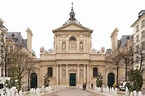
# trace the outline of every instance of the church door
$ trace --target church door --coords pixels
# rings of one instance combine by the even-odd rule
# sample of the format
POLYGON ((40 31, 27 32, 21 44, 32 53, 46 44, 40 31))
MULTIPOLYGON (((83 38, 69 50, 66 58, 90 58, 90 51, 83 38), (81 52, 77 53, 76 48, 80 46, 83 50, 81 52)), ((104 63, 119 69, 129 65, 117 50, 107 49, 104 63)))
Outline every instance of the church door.
POLYGON ((30 76, 30 88, 37 88, 37 74, 36 73, 32 73, 30 76))
POLYGON ((115 75, 113 73, 109 73, 108 76, 108 87, 113 87, 113 85, 115 81, 115 75))
POLYGON ((76 73, 70 73, 70 86, 76 86, 76 73))

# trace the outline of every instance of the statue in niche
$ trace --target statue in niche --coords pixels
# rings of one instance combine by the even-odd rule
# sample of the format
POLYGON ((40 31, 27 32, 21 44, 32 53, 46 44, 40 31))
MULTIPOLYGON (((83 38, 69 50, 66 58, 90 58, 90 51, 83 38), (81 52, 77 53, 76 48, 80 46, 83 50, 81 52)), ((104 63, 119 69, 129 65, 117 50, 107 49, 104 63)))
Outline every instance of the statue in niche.
POLYGON ((65 41, 64 43, 63 41, 62 48, 63 49, 67 48, 66 47, 65 41))
POLYGON ((62 72, 62 76, 66 77, 64 76, 66 76, 65 68, 62 72))
POLYGON ((81 41, 80 45, 80 49, 83 49, 83 43, 81 41))
POLYGON ((80 70, 80 77, 83 77, 83 70, 80 70))

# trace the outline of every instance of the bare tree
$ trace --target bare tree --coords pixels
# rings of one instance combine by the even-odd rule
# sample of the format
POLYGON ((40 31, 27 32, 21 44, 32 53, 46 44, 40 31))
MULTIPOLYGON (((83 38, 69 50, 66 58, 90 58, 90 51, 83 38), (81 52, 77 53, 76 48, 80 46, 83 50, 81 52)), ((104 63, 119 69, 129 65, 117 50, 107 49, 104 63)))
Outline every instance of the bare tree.
POLYGON ((141 45, 139 45, 135 46, 135 50, 134 54, 135 60, 137 62, 134 62, 139 64, 139 70, 141 70, 143 65, 143 61, 145 60, 145 51, 144 53, 145 47, 145 42, 142 42, 141 45))
POLYGON ((15 49, 17 50, 13 50, 13 52, 7 56, 10 60, 9 62, 11 63, 7 66, 8 68, 8 75, 11 77, 15 78, 17 80, 17 84, 18 92, 21 88, 22 83, 22 79, 29 71, 34 66, 35 62, 34 64, 33 59, 32 53, 20 46, 17 48, 15 49))
POLYGON ((109 54, 111 55, 107 56, 107 59, 108 63, 114 64, 116 67, 116 74, 117 72, 116 79, 116 84, 118 87, 118 77, 119 69, 121 66, 120 61, 121 63, 122 58, 123 57, 118 54, 109 54))
POLYGON ((120 55, 121 56, 123 61, 121 62, 124 62, 125 66, 125 79, 127 82, 127 72, 128 66, 132 66, 133 62, 133 58, 134 54, 132 47, 125 47, 121 48, 117 50, 120 55))

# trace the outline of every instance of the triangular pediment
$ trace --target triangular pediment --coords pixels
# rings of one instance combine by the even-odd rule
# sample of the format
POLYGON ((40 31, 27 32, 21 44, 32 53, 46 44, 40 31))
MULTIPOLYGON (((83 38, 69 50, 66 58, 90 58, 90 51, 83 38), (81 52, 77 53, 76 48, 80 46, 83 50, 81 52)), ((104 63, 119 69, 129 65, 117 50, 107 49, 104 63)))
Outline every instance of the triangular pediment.
POLYGON ((54 30, 55 31, 59 31, 72 30, 78 30, 87 31, 91 31, 92 33, 92 30, 88 29, 90 28, 85 27, 80 24, 72 23, 68 24, 67 24, 54 30))
POLYGON ((72 24, 70 25, 65 27, 60 30, 86 30, 86 29, 74 24, 72 24))

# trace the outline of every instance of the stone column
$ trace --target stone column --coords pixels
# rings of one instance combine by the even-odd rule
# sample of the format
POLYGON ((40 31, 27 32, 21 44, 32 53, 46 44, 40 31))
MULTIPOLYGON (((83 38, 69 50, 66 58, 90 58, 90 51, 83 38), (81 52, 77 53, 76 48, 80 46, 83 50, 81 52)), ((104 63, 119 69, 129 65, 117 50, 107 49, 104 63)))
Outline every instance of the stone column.
POLYGON ((90 83, 89 80, 90 82, 89 77, 90 79, 89 73, 90 75, 89 69, 89 65, 87 65, 87 82, 88 88, 90 85, 90 83))
POLYGON ((80 70, 79 72, 79 65, 78 63, 77 73, 78 71, 78 76, 77 81, 79 87, 79 76, 80 78, 79 74, 80 70))
POLYGON ((68 85, 68 64, 66 64, 66 85, 68 85))
POLYGON ((57 68, 56 71, 57 69, 56 73, 57 71, 56 75, 57 73, 56 78, 57 84, 58 86, 58 78, 59 80, 58 75, 59 77, 58 73, 59 74, 58 70, 58 66, 57 64, 57 68))
POLYGON ((60 64, 60 86, 62 82, 62 69, 60 64))
POLYGON ((84 83, 86 83, 86 65, 84 63, 84 83))

